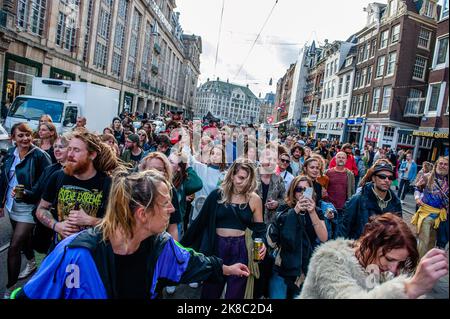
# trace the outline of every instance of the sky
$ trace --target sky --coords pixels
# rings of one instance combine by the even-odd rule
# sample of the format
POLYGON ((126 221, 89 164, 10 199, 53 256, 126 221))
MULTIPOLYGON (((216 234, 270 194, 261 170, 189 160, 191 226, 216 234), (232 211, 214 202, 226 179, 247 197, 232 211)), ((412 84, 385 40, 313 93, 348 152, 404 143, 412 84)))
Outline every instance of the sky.
MULTIPOLYGON (((275 0, 176 0, 176 11, 180 12, 180 22, 185 34, 201 35, 203 52, 200 57, 200 70, 199 85, 218 77, 222 80, 243 85, 248 84, 255 95, 264 97, 266 92, 276 92, 276 83, 285 73, 291 63, 295 63, 301 47, 314 40, 318 43, 324 43, 325 38, 331 42, 335 40, 345 40, 365 26, 367 15, 362 9, 374 0, 279 0, 275 6, 275 0), (224 7, 217 62, 215 57, 218 43, 221 12, 223 3, 224 7), (257 42, 250 52, 251 47, 273 7, 274 8, 257 42), (268 84, 272 77, 272 85, 268 84)), ((386 0, 379 0, 381 4, 386 0)))

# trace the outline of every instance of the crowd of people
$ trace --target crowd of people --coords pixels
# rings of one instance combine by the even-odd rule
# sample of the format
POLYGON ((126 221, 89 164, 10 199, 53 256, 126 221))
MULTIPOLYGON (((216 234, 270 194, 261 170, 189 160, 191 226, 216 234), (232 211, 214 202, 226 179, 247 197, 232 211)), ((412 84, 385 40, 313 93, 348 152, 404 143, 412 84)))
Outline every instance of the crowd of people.
POLYGON ((0 181, 0 217, 9 216, 13 231, 7 258, 8 276, 4 298, 161 298, 165 294, 173 294, 178 284, 187 284, 193 289, 200 289, 203 299, 377 298, 417 298, 429 292, 437 280, 448 273, 448 258, 445 251, 448 240, 448 156, 440 156, 435 163, 424 162, 420 171, 410 151, 395 152, 390 149, 322 139, 318 141, 298 134, 280 134, 248 127, 232 128, 214 120, 197 123, 185 120, 178 114, 166 120, 164 129, 157 130, 152 117, 122 114, 101 132, 88 132, 86 122, 94 119, 78 118, 74 131, 58 134, 49 115, 42 115, 36 133, 25 123, 15 124, 11 130, 12 147, 2 161, 0 181), (413 193, 417 206, 412 220, 416 235, 402 219, 402 205, 408 193, 413 193), (67 278, 74 275, 66 269, 74 265, 82 272, 82 281, 67 285, 67 278), (35 260, 35 252, 47 255, 39 267, 35 260), (27 261, 25 269, 20 272, 22 251, 27 261), (21 288, 17 282, 32 275, 31 279, 21 288), (263 241, 256 251, 253 246, 256 239, 263 241), (375 272, 376 285, 368 284, 375 272))

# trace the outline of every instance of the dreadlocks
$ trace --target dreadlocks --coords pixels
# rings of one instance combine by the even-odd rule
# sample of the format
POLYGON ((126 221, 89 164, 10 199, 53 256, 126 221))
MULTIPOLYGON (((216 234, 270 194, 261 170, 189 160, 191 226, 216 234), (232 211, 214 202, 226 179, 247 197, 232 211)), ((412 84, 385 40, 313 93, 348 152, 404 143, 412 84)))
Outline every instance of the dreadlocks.
POLYGON ((119 159, 110 147, 106 143, 102 142, 101 138, 93 133, 85 132, 75 132, 72 137, 78 139, 82 140, 87 146, 88 152, 91 153, 95 152, 97 155, 93 161, 93 164, 96 170, 107 173, 112 173, 116 169, 123 166, 119 159))

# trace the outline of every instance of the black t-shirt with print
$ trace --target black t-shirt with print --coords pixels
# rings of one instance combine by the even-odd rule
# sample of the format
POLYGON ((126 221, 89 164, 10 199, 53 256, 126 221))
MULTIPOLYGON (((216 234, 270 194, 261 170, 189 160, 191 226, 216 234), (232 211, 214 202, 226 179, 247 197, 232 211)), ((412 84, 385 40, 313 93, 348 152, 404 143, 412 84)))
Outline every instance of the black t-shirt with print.
POLYGON ((130 156, 130 161, 133 165, 134 166, 138 164, 139 164, 139 163, 143 157, 144 151, 141 150, 140 154, 136 155, 132 155, 134 154, 132 152, 130 156))
POLYGON ((46 201, 51 203, 56 208, 59 222, 65 220, 69 214, 70 211, 75 209, 76 202, 89 216, 100 218, 104 217, 106 205, 111 184, 111 178, 105 174, 100 172, 90 179, 86 180, 80 180, 72 176, 68 176, 62 171, 58 171, 51 175, 46 189, 42 197, 46 201))

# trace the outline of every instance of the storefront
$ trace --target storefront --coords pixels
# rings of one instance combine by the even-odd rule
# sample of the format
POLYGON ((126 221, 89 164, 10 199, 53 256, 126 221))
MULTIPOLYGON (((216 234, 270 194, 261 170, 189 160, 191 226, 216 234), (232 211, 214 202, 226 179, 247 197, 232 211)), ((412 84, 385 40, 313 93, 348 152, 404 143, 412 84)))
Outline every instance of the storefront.
POLYGON ((347 122, 346 128, 344 134, 343 140, 350 143, 357 142, 355 143, 360 144, 363 132, 363 118, 358 118, 354 119, 348 119, 347 122))
POLYGON ((418 162, 428 161, 435 162, 439 156, 449 156, 449 152, 448 129, 446 132, 438 131, 426 131, 416 130, 411 134, 419 139, 417 157, 418 162))
POLYGON ((414 151, 416 145, 416 141, 417 137, 412 135, 413 131, 414 130, 409 130, 400 129, 397 133, 397 141, 396 150, 397 152, 401 150, 408 151, 408 150, 413 151, 414 151))
POLYGON ((75 74, 64 70, 53 67, 51 67, 50 70, 50 78, 58 79, 63 80, 75 81, 76 79, 76 78, 75 74))
POLYGON ((316 137, 317 139, 328 138, 328 123, 320 122, 317 123, 316 137))
POLYGON ((344 141, 342 139, 344 131, 344 126, 346 125, 342 122, 332 122, 334 123, 330 123, 329 128, 328 134, 330 140, 337 140, 340 142, 344 141))
POLYGON ((366 135, 364 139, 365 141, 365 145, 369 144, 373 146, 378 146, 380 132, 381 130, 381 125, 374 124, 370 124, 368 123, 367 131, 366 135))
POLYGON ((42 64, 31 60, 8 53, 6 52, 4 73, 6 76, 3 85, 3 94, 2 99, 8 106, 14 100, 16 96, 24 94, 27 95, 31 95, 32 91, 32 85, 33 77, 41 76, 42 72, 42 64))

